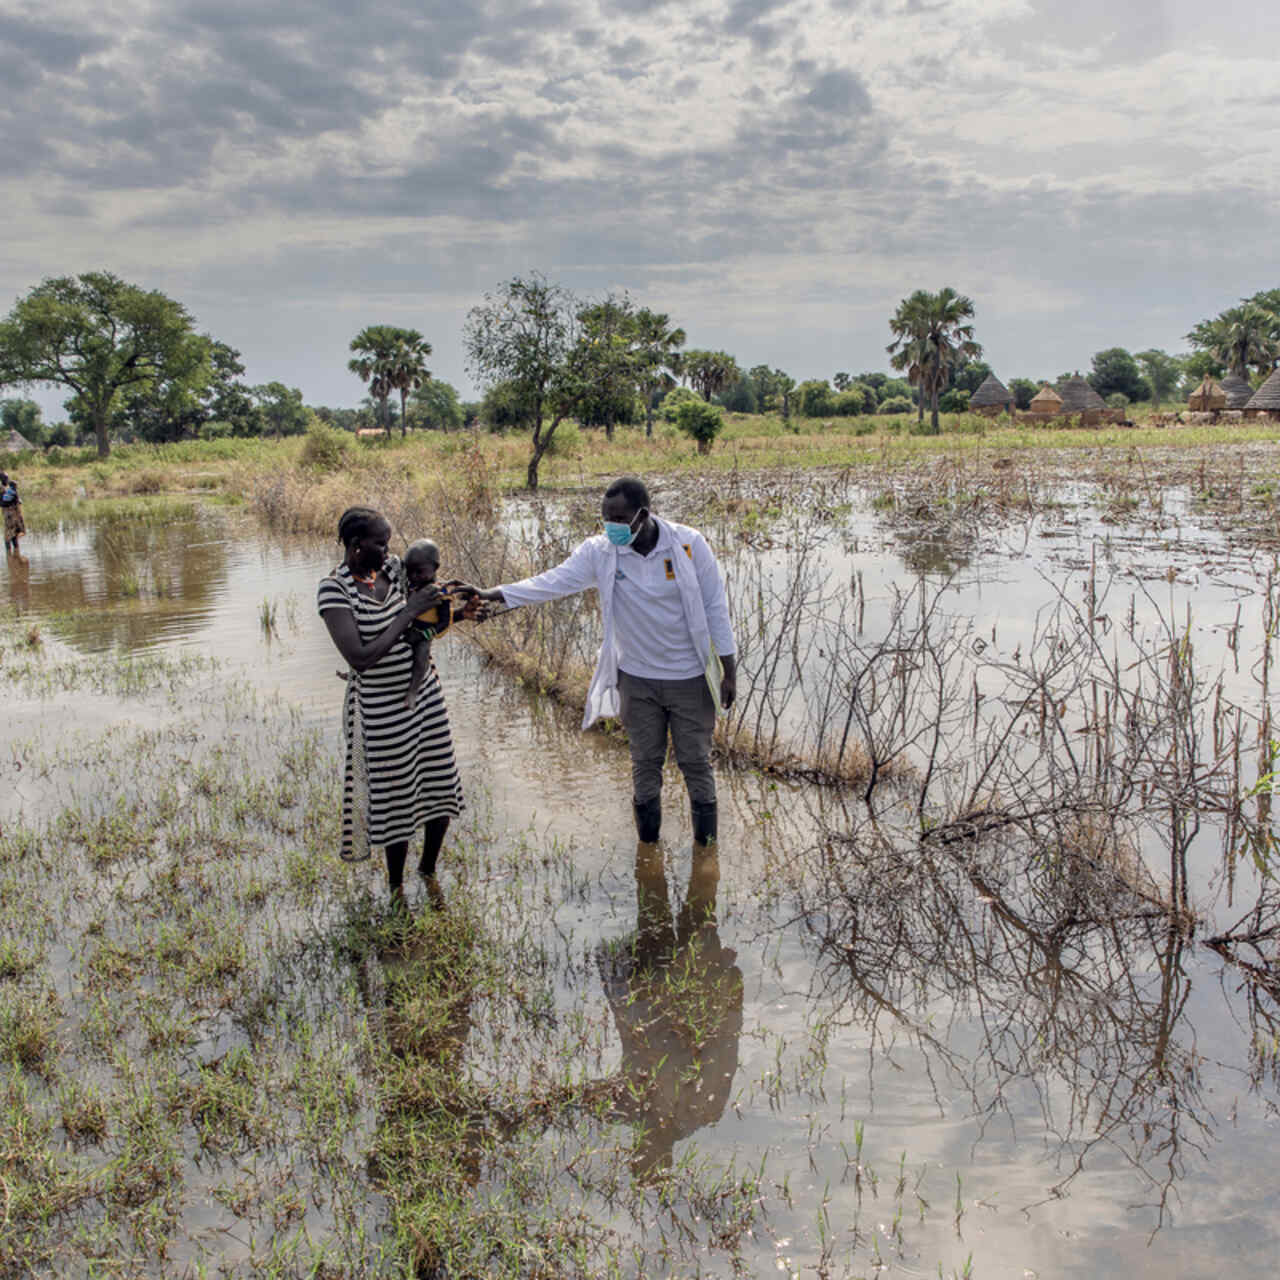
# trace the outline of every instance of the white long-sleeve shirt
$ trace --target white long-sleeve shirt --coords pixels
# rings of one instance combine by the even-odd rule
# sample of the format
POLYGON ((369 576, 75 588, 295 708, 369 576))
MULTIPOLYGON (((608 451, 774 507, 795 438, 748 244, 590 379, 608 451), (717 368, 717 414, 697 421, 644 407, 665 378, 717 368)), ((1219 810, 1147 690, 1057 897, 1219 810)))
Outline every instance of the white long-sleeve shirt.
POLYGON ((596 587, 600 594, 604 640, 588 700, 584 728, 600 716, 617 715, 616 683, 619 668, 637 676, 668 679, 696 677, 736 652, 723 581, 713 553, 698 530, 657 519, 660 537, 648 556, 612 545, 602 533, 585 541, 563 562, 539 575, 499 587, 508 605, 535 604, 596 587))

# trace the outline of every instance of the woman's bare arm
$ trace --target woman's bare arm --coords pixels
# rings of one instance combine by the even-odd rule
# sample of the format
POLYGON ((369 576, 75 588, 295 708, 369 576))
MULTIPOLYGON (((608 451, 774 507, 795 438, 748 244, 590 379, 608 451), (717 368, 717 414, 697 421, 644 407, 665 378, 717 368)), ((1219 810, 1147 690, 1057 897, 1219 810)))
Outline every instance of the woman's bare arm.
POLYGON ((353 612, 344 608, 326 610, 322 616, 331 637, 341 655, 356 672, 363 672, 383 658, 401 638, 416 616, 430 606, 440 593, 435 586, 427 586, 411 593, 405 606, 398 611, 384 630, 367 643, 361 641, 353 612))

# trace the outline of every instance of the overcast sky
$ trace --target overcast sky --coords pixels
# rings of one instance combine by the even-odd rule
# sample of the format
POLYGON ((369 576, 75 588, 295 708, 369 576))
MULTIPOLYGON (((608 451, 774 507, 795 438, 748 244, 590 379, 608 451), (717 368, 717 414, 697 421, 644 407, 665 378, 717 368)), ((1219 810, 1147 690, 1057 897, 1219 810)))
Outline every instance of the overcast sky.
POLYGON ((1280 286, 1276 239, 1280 169, 1280 92, 1275 73, 1280 6, 1272 0, 832 0, 368 0, 204 0, 184 2, 0 0, 0 302, 3 308, 45 276, 103 268, 182 300, 204 330, 242 350, 251 380, 298 384, 310 403, 356 404, 364 391, 345 368, 349 338, 368 322, 415 326, 434 344, 433 371, 471 394, 459 339, 466 311, 505 278, 535 269, 587 295, 620 288, 687 328, 690 345, 727 349, 745 366, 767 361, 801 378, 886 366, 887 318, 910 290, 951 285, 975 299, 977 336, 1000 376, 1056 376, 1108 346, 1181 348, 1190 325, 1260 288, 1280 286))

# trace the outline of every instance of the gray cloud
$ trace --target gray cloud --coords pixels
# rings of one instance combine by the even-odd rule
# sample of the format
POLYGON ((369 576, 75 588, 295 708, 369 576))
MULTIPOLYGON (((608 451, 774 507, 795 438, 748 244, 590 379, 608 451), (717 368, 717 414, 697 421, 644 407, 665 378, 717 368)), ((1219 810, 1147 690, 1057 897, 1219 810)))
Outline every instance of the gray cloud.
MULTIPOLYGON (((1255 159, 1275 151, 1264 98, 1199 88, 1195 76, 1145 64, 1161 52, 1201 51, 1191 0, 1084 1, 1072 12, 1040 0, 1027 13, 983 24, 945 4, 913 17, 912 4, 825 0, 563 0, 536 6, 521 0, 381 0, 358 12, 347 0, 315 0, 303 25, 289 0, 166 3, 116 31, 49 13, 0 19, 0 193, 15 234, 0 288, 20 292, 41 274, 102 264, 178 292, 205 321, 205 304, 270 345, 269 308, 293 305, 302 331, 333 311, 365 323, 361 308, 429 316, 444 371, 465 306, 502 278, 538 266, 584 292, 626 286, 677 316, 700 341, 812 374, 838 345, 841 365, 880 363, 885 315, 909 289, 948 282, 977 296, 980 336, 1005 372, 1059 372, 1104 344, 1175 346, 1217 290, 1225 303, 1257 287, 1257 245, 1270 243, 1276 179, 1255 159), (1205 192, 1190 183, 1210 159, 1221 163, 1205 192), (1089 76, 1090 67, 1124 65, 1125 76, 1089 76)), ((259 372, 311 387, 304 365, 259 372)), ((1205 83, 1238 83, 1222 61, 1205 83)), ((310 395, 355 398, 355 387, 310 395)))
POLYGON ((106 47, 107 41, 102 37, 80 30, 70 31, 11 14, 0 13, 0 54, 9 54, 24 63, 50 71, 65 72, 74 70, 85 57, 106 47))
POLYGON ((870 96, 861 80, 852 71, 836 70, 820 74, 805 97, 805 102, 821 111, 850 115, 865 115, 870 113, 872 108, 870 96))
POLYGON ((742 33, 765 16, 785 6, 789 0, 733 0, 725 17, 724 28, 731 33, 742 33))

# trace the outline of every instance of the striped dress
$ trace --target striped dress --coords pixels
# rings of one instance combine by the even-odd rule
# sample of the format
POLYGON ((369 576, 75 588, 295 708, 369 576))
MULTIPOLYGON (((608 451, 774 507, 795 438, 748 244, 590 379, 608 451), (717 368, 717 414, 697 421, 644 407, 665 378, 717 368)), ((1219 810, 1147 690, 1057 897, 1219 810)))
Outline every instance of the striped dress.
MULTIPOLYGON (((365 672, 349 671, 342 716, 346 749, 342 818, 342 857, 350 862, 367 858, 372 847, 411 840, 428 819, 457 816, 465 807, 443 694, 434 664, 430 665, 412 710, 403 706, 410 679, 413 657, 411 646, 402 640, 365 672)), ((403 570, 399 557, 389 556, 382 570, 391 583, 386 599, 380 602, 359 591, 347 565, 340 566, 320 582, 317 599, 319 613, 341 608, 353 612, 362 643, 369 643, 384 630, 405 603, 403 570)))

